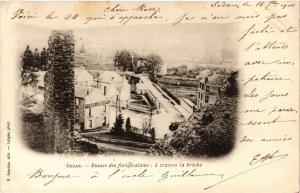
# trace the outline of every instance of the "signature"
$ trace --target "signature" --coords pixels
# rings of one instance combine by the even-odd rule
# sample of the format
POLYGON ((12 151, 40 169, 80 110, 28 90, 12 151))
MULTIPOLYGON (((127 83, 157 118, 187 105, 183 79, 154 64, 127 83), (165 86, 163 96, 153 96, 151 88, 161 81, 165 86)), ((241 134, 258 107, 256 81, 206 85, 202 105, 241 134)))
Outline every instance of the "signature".
POLYGON ((276 151, 272 153, 268 153, 267 155, 256 154, 249 163, 249 165, 255 165, 261 163, 265 163, 267 161, 271 160, 275 158, 283 158, 288 156, 288 154, 278 154, 279 152, 279 150, 276 151))
POLYGON ((279 154, 280 150, 276 150, 275 152, 266 154, 266 155, 261 154, 257 154, 252 157, 249 163, 252 167, 248 168, 248 169, 231 176, 220 181, 216 183, 204 188, 204 190, 207 190, 232 179, 239 176, 257 169, 261 168, 285 158, 289 155, 287 154, 279 154))

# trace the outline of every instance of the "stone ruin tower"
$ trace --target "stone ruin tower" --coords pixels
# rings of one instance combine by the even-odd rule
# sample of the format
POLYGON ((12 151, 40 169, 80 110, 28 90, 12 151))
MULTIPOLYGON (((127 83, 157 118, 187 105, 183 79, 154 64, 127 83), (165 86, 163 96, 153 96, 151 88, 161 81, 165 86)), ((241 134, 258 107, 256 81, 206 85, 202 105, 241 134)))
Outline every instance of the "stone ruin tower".
POLYGON ((74 115, 75 117, 74 107, 74 37, 72 31, 52 31, 48 41, 48 51, 49 55, 48 64, 48 69, 45 75, 44 81, 45 83, 44 106, 44 121, 46 129, 46 148, 49 153, 71 153, 74 142, 71 136, 74 126, 74 115))

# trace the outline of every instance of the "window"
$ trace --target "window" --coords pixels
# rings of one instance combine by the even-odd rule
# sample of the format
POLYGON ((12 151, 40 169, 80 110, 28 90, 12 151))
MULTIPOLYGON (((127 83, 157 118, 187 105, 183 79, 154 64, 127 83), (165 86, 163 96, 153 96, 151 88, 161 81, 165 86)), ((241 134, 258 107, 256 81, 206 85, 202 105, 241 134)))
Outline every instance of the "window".
POLYGON ((106 126, 106 117, 104 117, 103 124, 103 126, 106 126))
POLYGON ((88 116, 91 117, 92 115, 92 109, 90 107, 89 110, 88 116))
POLYGON ((79 99, 77 97, 75 100, 76 105, 79 105, 79 99))
POLYGON ((106 112, 106 105, 104 105, 104 112, 106 112))
POLYGON ((104 96, 106 96, 107 88, 108 87, 104 86, 104 96))
POLYGON ((201 92, 200 100, 202 100, 203 96, 201 92))
POLYGON ((89 120, 89 127, 92 128, 92 120, 89 120))
POLYGON ((209 92, 210 92, 210 86, 206 86, 206 91, 209 92))
POLYGON ((78 116, 79 116, 79 110, 77 106, 75 109, 75 115, 78 116))
POLYGON ((205 96, 205 103, 208 103, 209 99, 209 96, 205 96))

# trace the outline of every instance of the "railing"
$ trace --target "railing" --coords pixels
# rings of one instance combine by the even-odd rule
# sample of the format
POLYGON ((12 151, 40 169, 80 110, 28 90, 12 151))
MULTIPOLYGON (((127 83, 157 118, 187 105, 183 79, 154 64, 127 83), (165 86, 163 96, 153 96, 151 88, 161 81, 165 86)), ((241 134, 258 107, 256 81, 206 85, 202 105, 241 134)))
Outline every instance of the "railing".
POLYGON ((194 104, 189 100, 185 98, 182 98, 181 101, 181 105, 185 110, 191 114, 193 113, 194 109, 196 106, 195 104, 194 104))
POLYGON ((173 99, 176 103, 180 105, 180 100, 169 91, 165 88, 163 87, 162 86, 162 90, 167 93, 168 96, 173 99))
POLYGON ((147 114, 151 112, 150 108, 147 106, 139 104, 138 105, 130 103, 128 106, 128 109, 136 111, 143 113, 146 113, 147 114))

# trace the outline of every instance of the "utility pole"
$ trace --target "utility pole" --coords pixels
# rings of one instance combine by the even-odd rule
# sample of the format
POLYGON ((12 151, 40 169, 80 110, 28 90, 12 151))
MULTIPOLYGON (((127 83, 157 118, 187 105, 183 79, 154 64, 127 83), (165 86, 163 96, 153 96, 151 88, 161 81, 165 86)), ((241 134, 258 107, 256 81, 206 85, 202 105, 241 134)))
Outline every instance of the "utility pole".
POLYGON ((118 102, 118 94, 116 97, 116 122, 117 120, 117 115, 118 107, 117 109, 118 104, 117 106, 118 102))
POLYGON ((119 112, 121 115, 121 103, 120 105, 121 101, 121 87, 120 85, 119 96, 119 112))
POLYGON ((97 76, 96 84, 96 88, 99 88, 99 81, 100 83, 99 79, 100 73, 98 71, 96 76, 97 76))
POLYGON ((121 113, 121 105, 120 107, 121 98, 120 100, 121 96, 119 99, 119 113, 121 113))

